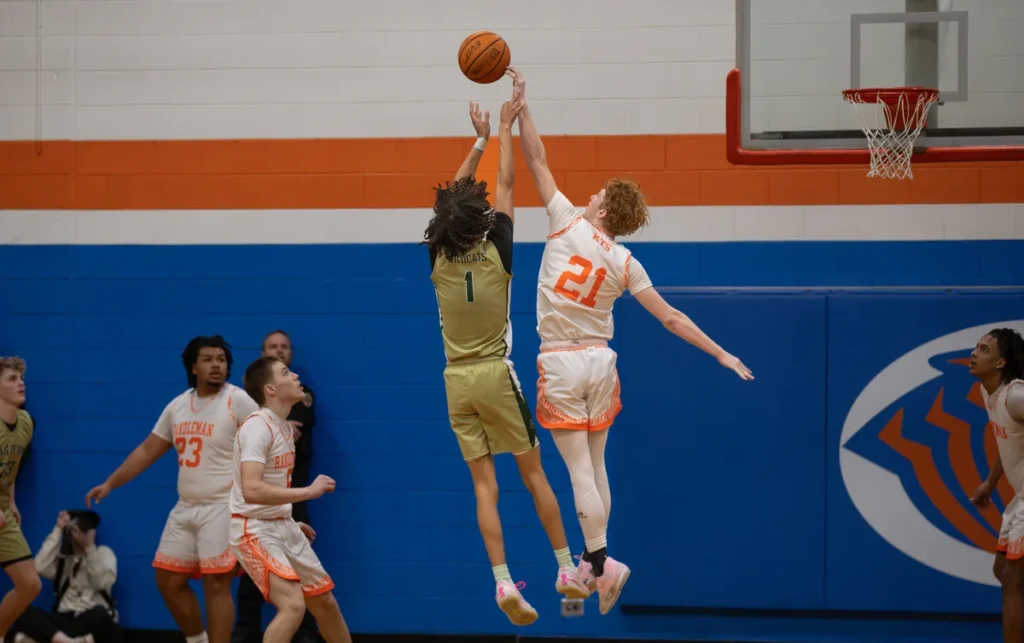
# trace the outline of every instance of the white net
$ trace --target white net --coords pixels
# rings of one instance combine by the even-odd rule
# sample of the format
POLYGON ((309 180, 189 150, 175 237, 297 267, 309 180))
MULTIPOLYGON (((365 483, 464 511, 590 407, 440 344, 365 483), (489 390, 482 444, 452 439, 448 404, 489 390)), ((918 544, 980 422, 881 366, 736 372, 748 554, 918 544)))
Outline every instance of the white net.
POLYGON ((911 163, 915 143, 926 123, 928 110, 938 99, 939 93, 933 90, 901 89, 884 90, 857 90, 844 92, 844 99, 853 105, 860 115, 863 129, 867 138, 870 154, 870 169, 867 176, 890 179, 913 179, 911 163), (873 123, 869 113, 874 111, 875 117, 873 123))

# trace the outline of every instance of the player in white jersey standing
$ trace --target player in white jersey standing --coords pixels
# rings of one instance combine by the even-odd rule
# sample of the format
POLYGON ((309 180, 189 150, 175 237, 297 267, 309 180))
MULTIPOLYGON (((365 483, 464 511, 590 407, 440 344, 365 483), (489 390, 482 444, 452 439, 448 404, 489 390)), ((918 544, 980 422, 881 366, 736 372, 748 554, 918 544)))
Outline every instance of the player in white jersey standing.
POLYGON ((980 392, 988 414, 989 425, 995 435, 999 455, 987 479, 973 494, 972 501, 979 506, 986 506, 1001 477, 1005 474, 1015 494, 1004 510, 993 572, 1002 584, 1004 641, 1018 643, 1024 640, 1024 499, 1024 375, 1024 339, 1018 331, 1008 328, 995 328, 980 339, 970 357, 970 371, 980 382, 980 392))
POLYGON ((351 636, 332 591, 334 584, 310 545, 316 534, 307 524, 292 519, 292 503, 316 499, 335 488, 334 480, 321 474, 308 487, 291 488, 291 479, 295 461, 295 443, 292 426, 287 421, 290 410, 306 396, 297 376, 276 356, 267 355, 259 358, 248 367, 243 378, 246 391, 262 407, 245 420, 237 435, 233 459, 233 485, 230 497, 230 545, 232 551, 263 596, 276 607, 277 613, 265 631, 263 643, 288 643, 298 630, 307 608, 316 620, 322 636, 329 643, 351 643, 351 636))
POLYGON ((170 612, 189 643, 229 643, 235 614, 231 588, 237 562, 228 545, 230 514, 228 499, 232 483, 232 460, 235 436, 242 421, 259 407, 244 391, 228 382, 233 361, 230 345, 220 336, 194 337, 181 354, 190 388, 172 400, 164 409, 151 433, 104 482, 88 492, 85 503, 100 502, 113 490, 131 481, 173 447, 177 450, 179 468, 177 484, 179 500, 170 512, 153 561, 158 588, 170 612), (189 585, 189 580, 202 578, 206 607, 208 634, 204 630, 199 601, 189 585))
MULTIPOLYGON (((613 304, 627 290, 671 332, 706 352, 744 379, 753 379, 749 370, 736 358, 717 345, 685 315, 667 304, 654 288, 642 265, 616 239, 634 233, 648 223, 648 210, 637 184, 625 179, 611 179, 591 199, 584 211, 579 212, 557 187, 546 160, 545 151, 527 104, 520 113, 519 130, 523 153, 549 217, 549 230, 539 275, 537 310, 541 346, 537 364, 539 373, 537 409, 538 423, 550 430, 570 474, 578 517, 587 544, 578 568, 581 580, 600 595, 600 612, 605 615, 615 603, 629 575, 629 567, 607 556, 607 527, 611 501, 604 454, 609 429, 621 408, 615 353, 607 344, 613 336, 613 304)), ((525 80, 520 69, 509 68, 518 92, 525 96, 525 80)))

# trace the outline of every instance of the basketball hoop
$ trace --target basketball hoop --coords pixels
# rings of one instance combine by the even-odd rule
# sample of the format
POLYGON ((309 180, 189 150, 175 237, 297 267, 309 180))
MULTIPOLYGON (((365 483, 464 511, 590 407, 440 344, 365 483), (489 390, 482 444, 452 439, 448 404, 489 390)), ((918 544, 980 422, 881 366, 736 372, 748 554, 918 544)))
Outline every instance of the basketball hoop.
POLYGON ((867 137, 871 161, 867 177, 894 178, 913 178, 911 163, 915 142, 926 123, 929 109, 939 98, 940 93, 936 89, 917 87, 896 87, 892 88, 868 88, 843 90, 844 99, 853 105, 861 117, 862 128, 867 137), (885 124, 880 123, 877 112, 874 124, 870 123, 865 106, 869 104, 879 104, 885 118, 885 124))

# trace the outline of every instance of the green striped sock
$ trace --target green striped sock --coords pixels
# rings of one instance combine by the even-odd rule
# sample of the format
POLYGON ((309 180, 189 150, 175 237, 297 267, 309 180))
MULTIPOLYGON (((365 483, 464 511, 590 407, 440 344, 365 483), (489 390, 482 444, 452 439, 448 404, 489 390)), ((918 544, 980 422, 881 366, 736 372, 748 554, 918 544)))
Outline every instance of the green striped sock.
POLYGON ((512 581, 509 570, 507 564, 502 564, 504 565, 494 566, 492 569, 494 576, 496 582, 503 580, 510 582, 512 581))
POLYGON ((558 563, 560 567, 568 565, 572 565, 572 559, 570 549, 568 547, 554 551, 558 563))

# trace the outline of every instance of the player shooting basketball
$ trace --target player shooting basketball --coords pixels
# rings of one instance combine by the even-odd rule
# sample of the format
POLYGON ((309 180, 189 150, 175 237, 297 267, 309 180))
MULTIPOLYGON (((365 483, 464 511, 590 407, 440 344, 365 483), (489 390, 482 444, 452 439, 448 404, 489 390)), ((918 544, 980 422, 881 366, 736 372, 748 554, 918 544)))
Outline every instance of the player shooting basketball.
POLYGON ((496 602, 515 625, 528 625, 537 619, 537 612, 520 594, 521 587, 513 582, 507 565, 498 508, 498 491, 493 456, 503 453, 513 453, 525 485, 533 497, 537 511, 551 544, 559 567, 555 590, 570 598, 584 598, 590 593, 578 579, 572 560, 557 500, 544 473, 530 412, 511 361, 512 329, 509 316, 512 272, 514 208, 513 187, 512 126, 523 104, 515 95, 501 107, 499 168, 494 207, 488 202, 486 185, 473 177, 490 131, 487 114, 471 103, 470 116, 479 138, 450 186, 437 189, 434 214, 424 232, 441 319, 441 335, 447 360, 444 376, 451 427, 470 470, 476 499, 478 524, 491 563, 496 585, 496 602))
MULTIPOLYGON (((595 194, 581 215, 558 189, 546 161, 545 150, 526 104, 519 115, 520 140, 526 160, 549 217, 549 230, 539 276, 537 310, 541 350, 538 360, 538 422, 550 431, 569 472, 578 515, 586 542, 578 577, 600 595, 600 612, 605 615, 613 606, 630 573, 628 566, 607 556, 607 527, 611 504, 610 491, 605 464, 605 447, 610 427, 621 408, 620 385, 616 370, 616 353, 607 345, 613 334, 612 308, 616 300, 627 290, 672 333, 704 351, 745 380, 754 379, 742 362, 716 344, 687 316, 669 305, 654 288, 642 264, 616 239, 634 233, 647 224, 649 212, 637 184, 626 179, 611 179, 595 194)), ((517 92, 525 99, 525 80, 521 70, 509 67, 517 92)))

